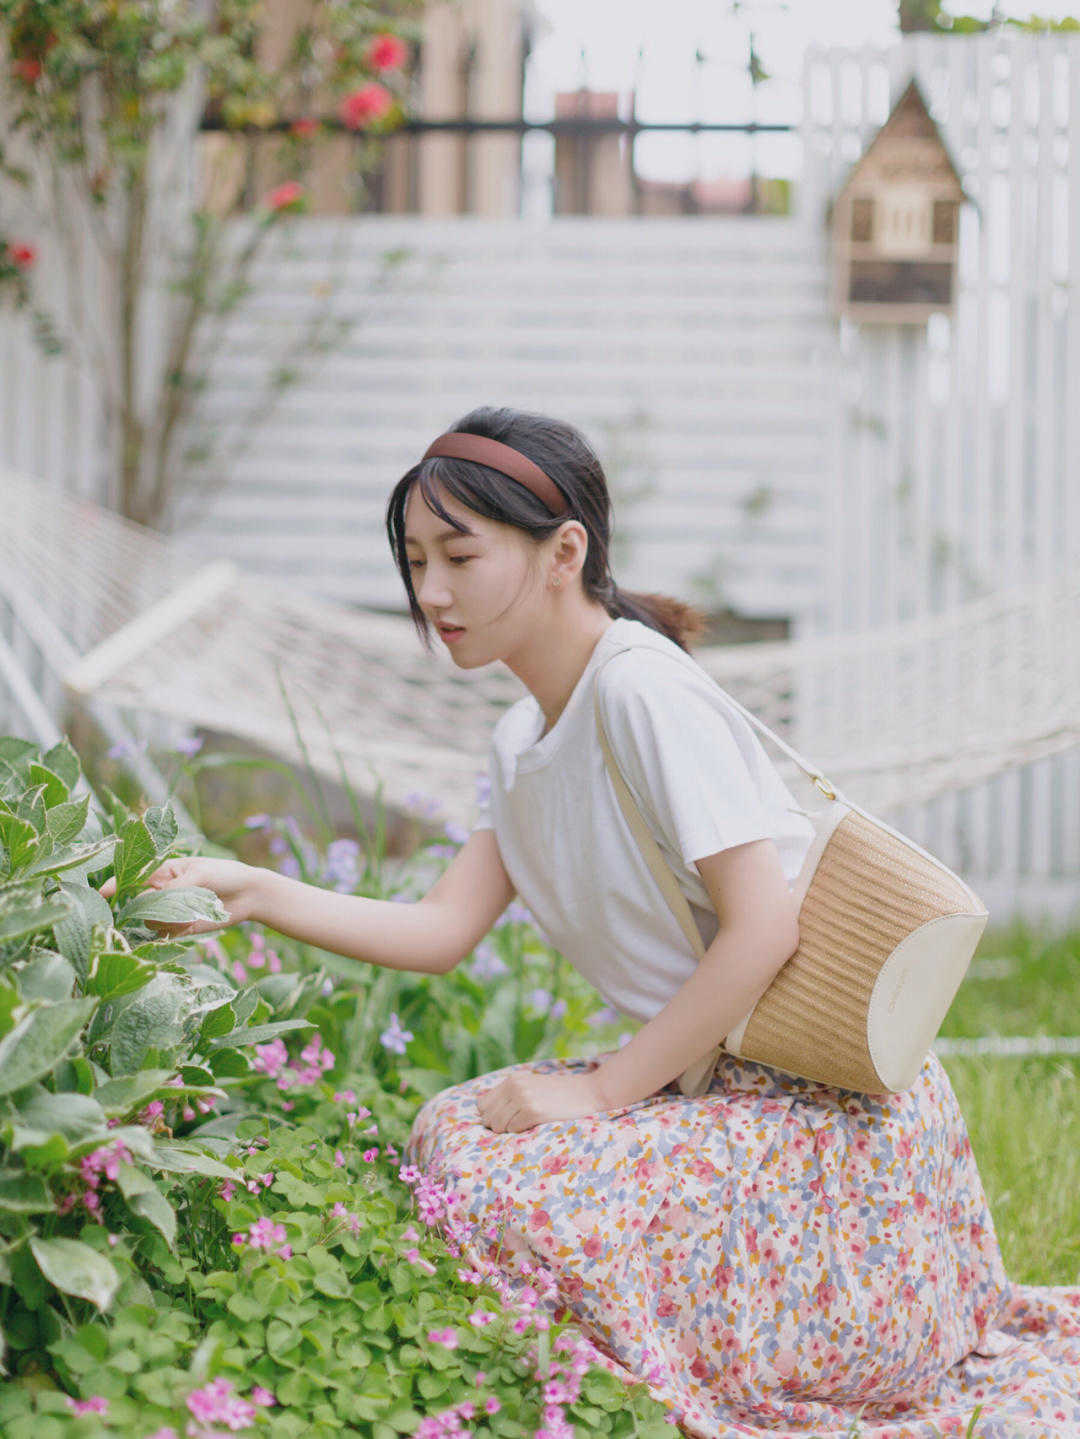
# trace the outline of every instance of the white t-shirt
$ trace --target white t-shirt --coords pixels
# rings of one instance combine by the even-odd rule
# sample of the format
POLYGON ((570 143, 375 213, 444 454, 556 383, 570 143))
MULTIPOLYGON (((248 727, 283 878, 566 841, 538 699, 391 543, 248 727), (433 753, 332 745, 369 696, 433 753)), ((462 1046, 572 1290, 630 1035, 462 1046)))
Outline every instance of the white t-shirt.
POLYGON ((529 693, 502 713, 494 728, 488 760, 491 795, 473 828, 494 828, 505 869, 547 940, 620 1012, 644 1023, 661 1010, 689 977, 697 963, 628 826, 606 768, 593 714, 596 672, 605 728, 620 770, 687 899, 706 947, 716 935, 718 918, 693 860, 759 838, 774 840, 789 886, 798 874, 814 833, 810 821, 800 812, 753 729, 719 685, 680 646, 642 622, 620 617, 603 633, 555 725, 540 739, 545 719, 536 699, 529 693))

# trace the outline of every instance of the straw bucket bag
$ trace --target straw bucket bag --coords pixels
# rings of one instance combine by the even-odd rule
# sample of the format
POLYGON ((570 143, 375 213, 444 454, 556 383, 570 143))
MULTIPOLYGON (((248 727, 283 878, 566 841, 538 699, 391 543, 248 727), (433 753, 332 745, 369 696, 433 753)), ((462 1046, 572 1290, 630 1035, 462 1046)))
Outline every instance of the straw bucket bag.
MULTIPOLYGON (((731 703, 796 762, 829 802, 818 810, 798 809, 811 820, 815 833, 792 891, 798 903, 799 945, 753 1008, 716 1049, 678 1076, 683 1095, 696 1096, 706 1092, 721 1050, 824 1084, 867 1093, 897 1092, 913 1084, 971 960, 988 919, 988 910, 963 880, 925 850, 850 801, 725 690, 731 703)), ((687 901, 621 775, 604 730, 598 689, 594 689, 596 720, 606 764, 626 819, 666 900, 700 961, 705 948, 687 901)))

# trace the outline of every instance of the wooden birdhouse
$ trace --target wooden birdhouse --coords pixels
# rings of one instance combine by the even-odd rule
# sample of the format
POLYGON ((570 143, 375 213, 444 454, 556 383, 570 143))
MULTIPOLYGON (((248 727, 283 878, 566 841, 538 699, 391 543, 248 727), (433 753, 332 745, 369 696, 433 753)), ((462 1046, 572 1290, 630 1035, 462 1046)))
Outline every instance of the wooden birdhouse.
POLYGON ((914 78, 861 158, 856 162, 830 209, 834 310, 857 321, 920 325, 933 313, 951 310, 954 302, 960 204, 968 199, 956 169, 914 78))

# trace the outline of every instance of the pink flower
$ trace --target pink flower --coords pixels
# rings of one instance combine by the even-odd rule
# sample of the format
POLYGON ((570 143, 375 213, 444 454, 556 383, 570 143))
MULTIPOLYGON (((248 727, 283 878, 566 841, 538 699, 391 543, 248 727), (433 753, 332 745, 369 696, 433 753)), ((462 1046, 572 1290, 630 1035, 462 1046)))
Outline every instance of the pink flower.
POLYGON ((251 1401, 255 1404, 263 1407, 274 1405, 276 1402, 274 1395, 269 1391, 259 1385, 255 1385, 252 1390, 251 1395, 251 1401))
POLYGON ((230 965, 232 976, 237 982, 241 984, 245 983, 247 979, 247 971, 242 961, 238 959, 230 965))
POLYGON ((442 1344, 451 1349, 455 1349, 459 1343, 456 1330, 449 1326, 442 1330, 432 1330, 428 1332, 427 1337, 429 1341, 442 1344))
POLYGON ((221 1185, 218 1192, 221 1198, 229 1202, 233 1197, 235 1192, 236 1186, 235 1182, 231 1180, 226 1180, 221 1185))
POLYGON ((77 1415, 96 1413, 104 1415, 108 1413, 108 1400, 100 1396, 94 1396, 85 1400, 76 1400, 67 1395, 67 1402, 73 1413, 77 1415))
POLYGON ((37 257, 37 251, 35 247, 25 244, 14 244, 7 248, 13 264, 18 268, 24 270, 31 268, 35 264, 37 257))
POLYGON ((347 1161, 342 1151, 339 1149, 335 1150, 334 1159, 334 1167, 343 1167, 347 1161))
POLYGON ((339 115, 342 122, 347 128, 358 129, 366 124, 381 118, 391 109, 393 98, 389 90, 378 82, 369 82, 345 97, 339 108, 339 115))
POLYGON ((295 181, 287 181, 270 191, 264 202, 267 208, 274 212, 281 212, 286 211, 295 212, 303 208, 306 199, 302 185, 295 181))
POLYGON ((405 1258, 409 1262, 431 1274, 436 1273, 436 1266, 431 1263, 420 1255, 419 1250, 413 1247, 405 1251, 405 1258))
POLYGON ((283 1041, 278 1037, 266 1044, 256 1044, 255 1049, 256 1057, 253 1063, 253 1068, 274 1078, 288 1059, 288 1054, 283 1041))
POLYGON ((362 1159, 363 1157, 364 1162, 371 1163, 377 1158, 379 1152, 377 1148, 372 1148, 363 1152, 362 1159))
POLYGON ((254 1420, 256 1411, 252 1404, 231 1393, 233 1386, 231 1381, 220 1376, 202 1388, 189 1394, 186 1401, 188 1407, 195 1418, 203 1422, 221 1422, 234 1430, 249 1426, 254 1420))
POLYGON ((380 72, 399 68, 406 60, 408 53, 408 46, 399 36, 389 33, 382 33, 375 37, 368 48, 367 63, 373 69, 380 72))
POLYGON ((313 117, 301 117, 294 121, 291 127, 291 133, 300 138, 311 138, 319 131, 319 121, 313 117))
POLYGON ((286 1238, 286 1231, 284 1225, 274 1222, 266 1216, 250 1224, 248 1235, 248 1243, 254 1248, 268 1250, 272 1243, 281 1244, 286 1238))

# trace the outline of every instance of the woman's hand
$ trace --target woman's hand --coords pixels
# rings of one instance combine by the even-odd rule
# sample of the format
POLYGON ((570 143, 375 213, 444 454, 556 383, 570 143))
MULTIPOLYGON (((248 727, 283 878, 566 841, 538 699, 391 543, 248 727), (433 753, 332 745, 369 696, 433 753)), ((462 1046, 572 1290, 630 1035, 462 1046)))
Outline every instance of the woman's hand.
MULTIPOLYGON (((240 861, 210 857, 192 856, 168 860, 150 875, 143 888, 154 890, 200 887, 211 890, 221 901, 229 914, 224 924, 200 919, 184 924, 169 924, 146 921, 162 935, 169 938, 200 934, 242 922, 253 917, 256 868, 240 861)), ((116 892, 116 877, 111 877, 99 888, 103 898, 110 899, 116 892)))
POLYGON ((481 1120, 488 1128, 498 1132, 520 1132, 538 1124, 561 1119, 576 1118, 603 1111, 608 1107, 596 1084, 594 1071, 572 1075, 542 1074, 526 1071, 510 1075, 479 1098, 477 1105, 481 1120))

